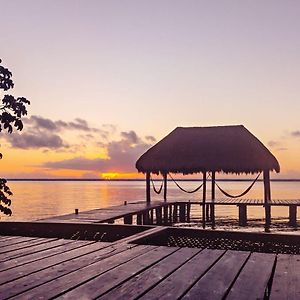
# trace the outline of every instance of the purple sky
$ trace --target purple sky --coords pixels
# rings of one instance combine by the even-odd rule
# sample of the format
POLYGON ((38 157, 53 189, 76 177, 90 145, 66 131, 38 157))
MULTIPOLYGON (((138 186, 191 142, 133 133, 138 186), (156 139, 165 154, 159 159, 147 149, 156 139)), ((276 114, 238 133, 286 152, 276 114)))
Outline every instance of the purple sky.
POLYGON ((16 87, 14 92, 31 100, 30 114, 68 122, 78 118, 87 120, 91 126, 99 128, 104 124, 112 124, 118 127, 120 132, 133 130, 141 136, 153 136, 160 139, 177 126, 194 126, 243 124, 266 144, 280 160, 283 172, 300 177, 300 137, 295 132, 300 130, 299 80, 300 76, 300 1, 255 0, 217 1, 167 1, 161 0, 113 1, 60 1, 0 0, 1 14, 1 57, 4 64, 13 71, 16 87))

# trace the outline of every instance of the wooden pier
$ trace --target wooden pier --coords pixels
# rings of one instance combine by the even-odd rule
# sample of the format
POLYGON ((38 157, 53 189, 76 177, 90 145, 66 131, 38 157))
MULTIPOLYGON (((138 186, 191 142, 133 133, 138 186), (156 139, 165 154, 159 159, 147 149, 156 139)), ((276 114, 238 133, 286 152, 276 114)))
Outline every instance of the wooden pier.
MULTIPOLYGON (((300 299, 300 255, 268 253, 261 253, 249 251, 237 251, 222 249, 168 247, 137 243, 142 239, 153 236, 166 229, 162 227, 156 227, 113 242, 97 242, 90 240, 73 240, 54 238, 47 238, 16 236, 0 236, 0 299, 47 299, 51 298, 72 299, 205 299, 300 299)), ((106 226, 96 224, 92 226, 106 226)), ((40 226, 37 222, 34 226, 40 226)), ((120 225, 110 225, 116 227, 120 225)))
MULTIPOLYGON (((39 221, 56 222, 64 222, 68 223, 72 222, 87 223, 113 223, 117 220, 123 219, 124 224, 151 225, 168 225, 179 222, 183 223, 190 222, 191 216, 191 206, 203 206, 203 202, 191 201, 154 201, 147 203, 143 201, 133 203, 126 203, 121 205, 81 212, 76 211, 76 213, 61 216, 57 216, 41 220, 39 221)), ((225 199, 207 200, 205 204, 205 209, 201 210, 206 214, 205 219, 205 223, 210 222, 212 228, 215 228, 215 206, 236 206, 238 210, 238 222, 241 227, 247 226, 247 208, 251 206, 258 206, 262 207, 269 206, 268 215, 266 215, 265 221, 270 227, 271 221, 271 208, 280 206, 289 208, 289 220, 288 225, 297 228, 297 207, 300 206, 300 199, 277 199, 272 200, 267 204, 261 199, 242 199, 244 198, 235 199, 223 198, 225 199)), ((203 218, 198 221, 204 221, 203 218)))

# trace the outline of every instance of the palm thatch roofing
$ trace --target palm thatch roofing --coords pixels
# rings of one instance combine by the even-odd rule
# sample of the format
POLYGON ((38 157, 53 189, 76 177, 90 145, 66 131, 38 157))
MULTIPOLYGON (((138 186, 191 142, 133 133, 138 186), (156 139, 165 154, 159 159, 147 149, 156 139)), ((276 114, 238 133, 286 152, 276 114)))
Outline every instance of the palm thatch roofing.
POLYGON ((280 167, 278 161, 266 147, 249 131, 243 125, 236 125, 232 126, 200 127, 178 127, 147 151, 137 160, 136 165, 137 170, 144 173, 149 172, 157 174, 170 172, 175 173, 191 174, 200 172, 209 171, 232 173, 256 173, 265 170, 280 172, 280 167))

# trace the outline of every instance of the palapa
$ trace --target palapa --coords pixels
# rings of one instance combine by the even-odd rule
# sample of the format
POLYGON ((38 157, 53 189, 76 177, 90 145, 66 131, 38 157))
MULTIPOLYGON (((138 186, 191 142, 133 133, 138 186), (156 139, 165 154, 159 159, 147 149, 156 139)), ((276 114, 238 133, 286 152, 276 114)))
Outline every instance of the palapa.
POLYGON ((148 173, 176 173, 191 174, 201 172, 217 172, 234 173, 238 174, 243 173, 257 173, 265 170, 280 172, 280 167, 278 161, 266 147, 249 131, 243 125, 234 125, 232 126, 198 127, 178 127, 142 155, 136 162, 136 167, 139 172, 148 173))

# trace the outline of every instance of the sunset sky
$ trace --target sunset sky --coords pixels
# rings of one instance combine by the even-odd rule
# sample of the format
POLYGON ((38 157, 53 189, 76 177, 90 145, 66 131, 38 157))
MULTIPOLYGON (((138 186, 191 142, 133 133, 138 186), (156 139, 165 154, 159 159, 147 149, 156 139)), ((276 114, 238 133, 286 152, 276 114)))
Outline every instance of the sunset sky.
POLYGON ((1 20, 1 39, 0 56, 3 65, 12 71, 15 87, 11 92, 16 96, 23 96, 31 101, 28 117, 24 122, 25 127, 22 133, 1 134, 1 151, 4 156, 0 163, 1 177, 18 178, 50 178, 54 177, 99 178, 133 178, 137 176, 134 164, 138 157, 152 145, 178 126, 205 126, 243 124, 266 145, 277 158, 281 166, 281 173, 272 178, 300 178, 300 5, 300 1, 248 0, 193 1, 189 0, 135 0, 78 1, 0 0, 1 20))

